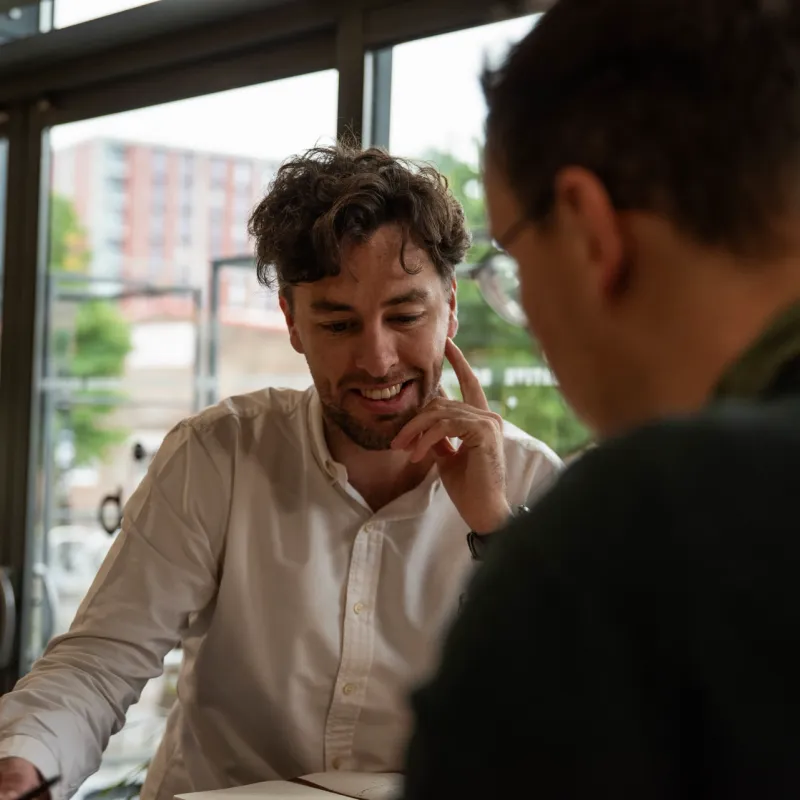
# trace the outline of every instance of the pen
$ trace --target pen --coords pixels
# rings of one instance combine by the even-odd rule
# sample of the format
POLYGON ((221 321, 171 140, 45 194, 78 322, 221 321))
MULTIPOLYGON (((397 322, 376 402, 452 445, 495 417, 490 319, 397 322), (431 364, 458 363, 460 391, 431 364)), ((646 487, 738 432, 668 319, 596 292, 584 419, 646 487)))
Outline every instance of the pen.
POLYGON ((42 782, 35 788, 19 796, 14 800, 34 800, 61 780, 60 776, 56 776, 42 782))

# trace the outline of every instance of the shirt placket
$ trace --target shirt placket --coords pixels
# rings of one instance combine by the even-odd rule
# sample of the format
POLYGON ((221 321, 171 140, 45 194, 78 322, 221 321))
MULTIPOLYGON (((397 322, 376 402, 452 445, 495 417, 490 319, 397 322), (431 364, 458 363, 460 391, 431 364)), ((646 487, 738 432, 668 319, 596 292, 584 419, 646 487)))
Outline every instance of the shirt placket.
POLYGON ((372 520, 363 525, 358 531, 353 546, 346 590, 341 659, 332 700, 326 720, 324 761, 326 770, 347 769, 351 760, 357 722, 365 700, 373 656, 375 607, 383 541, 382 523, 372 520))

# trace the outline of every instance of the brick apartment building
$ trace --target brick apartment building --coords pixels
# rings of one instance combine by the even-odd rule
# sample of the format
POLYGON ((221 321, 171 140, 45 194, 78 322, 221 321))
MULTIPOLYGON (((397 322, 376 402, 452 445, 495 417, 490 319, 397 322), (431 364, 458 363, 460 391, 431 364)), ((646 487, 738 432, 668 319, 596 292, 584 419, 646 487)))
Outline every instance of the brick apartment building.
MULTIPOLYGON (((175 422, 194 411, 195 365, 200 352, 202 385, 207 385, 206 354, 209 330, 207 309, 212 260, 247 256, 251 251, 247 235, 247 220, 278 166, 274 162, 106 139, 92 139, 54 152, 51 183, 55 193, 71 200, 86 231, 91 258, 90 273, 100 294, 126 290, 126 297, 113 300, 131 326, 133 349, 127 360, 122 389, 126 399, 109 423, 122 426, 131 433, 127 444, 96 468, 73 470, 69 477, 71 503, 79 518, 95 509, 99 496, 120 486, 128 496, 141 473, 130 460, 132 443, 141 442, 151 452, 175 422), (201 290, 204 313, 198 318, 186 286, 201 290), (174 293, 153 298, 136 287, 174 288, 174 293)), ((311 382, 303 358, 291 349, 276 296, 257 285, 252 267, 230 266, 220 270, 219 341, 217 395, 222 397, 271 385, 305 388, 311 382)), ((53 312, 61 326, 69 326, 76 304, 56 301, 53 312)))
MULTIPOLYGON (((211 259, 248 255, 247 219, 278 166, 272 162, 104 139, 93 139, 56 152, 53 160, 52 191, 71 200, 88 234, 88 245, 92 254, 91 275, 98 279, 143 283, 160 287, 180 285, 207 287, 211 259)), ((223 307, 243 307, 242 283, 231 277, 223 289, 223 307)), ((132 320, 152 315, 153 307, 132 302, 126 310, 132 320)), ((184 302, 159 304, 161 314, 185 315, 184 302)))

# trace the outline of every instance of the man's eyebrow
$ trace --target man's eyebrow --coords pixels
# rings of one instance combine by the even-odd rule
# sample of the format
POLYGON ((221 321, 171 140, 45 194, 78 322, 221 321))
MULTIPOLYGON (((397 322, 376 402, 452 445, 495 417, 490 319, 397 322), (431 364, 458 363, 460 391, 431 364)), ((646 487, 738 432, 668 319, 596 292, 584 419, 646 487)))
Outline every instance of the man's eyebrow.
MULTIPOLYGON (((417 288, 403 294, 390 298, 382 304, 386 307, 392 307, 417 302, 425 302, 430 296, 428 290, 417 288)), ((311 305, 312 310, 323 313, 335 313, 337 312, 346 313, 355 311, 354 307, 346 303, 331 300, 323 298, 312 302, 311 305)))
POLYGON ((347 304, 324 299, 316 300, 311 303, 311 308, 316 311, 323 312, 350 312, 355 311, 353 307, 347 304))
POLYGON ((406 293, 391 298, 384 303, 385 306, 394 306, 418 302, 424 302, 428 299, 430 295, 428 291, 420 288, 416 288, 406 293))

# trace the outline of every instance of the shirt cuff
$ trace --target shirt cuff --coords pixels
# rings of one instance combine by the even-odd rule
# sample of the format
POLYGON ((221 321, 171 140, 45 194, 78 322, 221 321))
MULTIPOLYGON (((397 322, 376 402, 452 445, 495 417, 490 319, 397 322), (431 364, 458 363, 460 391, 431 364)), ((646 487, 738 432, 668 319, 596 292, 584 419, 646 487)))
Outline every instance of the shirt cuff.
MULTIPOLYGON (((49 749, 35 738, 24 735, 14 735, 0 741, 0 758, 16 757, 24 759, 33 764, 45 780, 58 776, 60 772, 59 762, 49 749)), ((60 782, 51 787, 50 792, 52 800, 63 800, 74 792, 77 787, 71 791, 60 782)))

